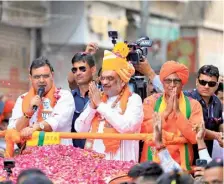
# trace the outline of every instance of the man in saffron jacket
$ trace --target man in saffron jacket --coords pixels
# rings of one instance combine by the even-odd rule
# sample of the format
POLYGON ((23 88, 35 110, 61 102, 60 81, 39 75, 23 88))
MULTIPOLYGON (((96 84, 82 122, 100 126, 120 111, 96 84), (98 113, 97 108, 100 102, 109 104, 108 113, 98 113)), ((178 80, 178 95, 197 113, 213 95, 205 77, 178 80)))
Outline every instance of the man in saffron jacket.
MULTIPOLYGON (((134 72, 134 68, 131 64, 127 62, 126 57, 129 51, 127 45, 123 43, 117 43, 112 52, 105 50, 102 67, 102 72, 100 80, 103 88, 103 93, 102 95, 94 82, 92 82, 89 87, 89 93, 90 103, 78 118, 75 123, 75 128, 77 132, 108 133, 140 133, 141 125, 143 118, 143 108, 140 96, 131 92, 127 84, 134 72)), ((85 148, 94 150, 100 153, 104 153, 107 160, 118 160, 129 161, 131 160, 138 161, 139 145, 137 140, 105 140, 97 139, 95 140, 86 140, 85 148)))
MULTIPOLYGON (((171 145, 166 146, 171 155, 181 166, 185 170, 189 170, 193 160, 193 155, 192 144, 196 144, 196 132, 192 128, 200 124, 203 116, 202 111, 201 105, 195 100, 191 98, 185 96, 182 91, 183 86, 187 83, 189 75, 189 71, 184 65, 174 61, 167 61, 162 67, 160 71, 160 79, 163 85, 164 89, 164 94, 155 94, 145 99, 144 104, 144 118, 141 131, 143 133, 152 133, 153 131, 152 115, 154 111, 159 112, 162 117, 162 121, 163 139, 167 141, 174 141, 174 137, 177 136, 181 137, 186 140, 186 143, 171 145)), ((150 147, 145 142, 143 149, 141 161, 150 160, 155 160, 159 161, 157 155, 157 151, 161 148, 154 149, 150 147)), ((175 142, 178 143, 178 140, 175 142)))

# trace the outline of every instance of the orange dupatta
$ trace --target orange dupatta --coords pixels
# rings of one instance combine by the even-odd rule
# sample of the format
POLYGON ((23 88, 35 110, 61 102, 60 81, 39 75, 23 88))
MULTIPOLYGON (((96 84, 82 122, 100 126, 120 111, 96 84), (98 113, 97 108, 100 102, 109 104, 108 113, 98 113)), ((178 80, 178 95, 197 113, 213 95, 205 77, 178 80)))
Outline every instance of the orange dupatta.
MULTIPOLYGON (((33 87, 31 87, 28 93, 24 96, 22 104, 22 109, 23 113, 27 112, 27 111, 29 108, 30 100, 36 95, 35 91, 33 87)), ((44 97, 44 98, 48 98, 50 101, 51 107, 54 107, 57 101, 55 97, 56 88, 54 84, 54 82, 50 90, 44 97)), ((42 113, 43 109, 43 105, 41 102, 41 105, 39 107, 37 119, 38 122, 43 121, 42 113)))
MULTIPOLYGON (((115 154, 118 149, 120 145, 121 140, 104 139, 103 141, 105 148, 105 152, 107 153, 111 152, 115 154)), ((126 109, 128 100, 131 94, 130 90, 128 86, 125 86, 123 90, 124 91, 119 94, 121 95, 120 102, 120 107, 122 111, 121 114, 125 114, 124 113, 126 109)), ((91 132, 96 133, 98 130, 99 125, 100 121, 100 117, 99 113, 97 113, 92 121, 92 128, 91 132)), ((118 131, 111 126, 109 122, 105 120, 106 124, 105 122, 104 129, 104 133, 119 133, 118 131)), ((104 93, 101 98, 102 102, 106 102, 108 98, 104 93)))

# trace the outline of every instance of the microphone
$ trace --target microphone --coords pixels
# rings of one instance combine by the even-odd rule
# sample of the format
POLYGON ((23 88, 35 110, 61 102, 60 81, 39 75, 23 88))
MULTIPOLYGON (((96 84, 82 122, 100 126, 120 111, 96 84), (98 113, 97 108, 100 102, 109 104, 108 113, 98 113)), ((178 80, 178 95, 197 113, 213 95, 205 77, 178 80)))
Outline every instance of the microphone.
MULTIPOLYGON (((38 89, 38 97, 39 95, 41 99, 42 98, 45 92, 45 88, 46 87, 42 86, 38 89)), ((38 107, 37 105, 33 105, 33 111, 36 111, 38 107)))

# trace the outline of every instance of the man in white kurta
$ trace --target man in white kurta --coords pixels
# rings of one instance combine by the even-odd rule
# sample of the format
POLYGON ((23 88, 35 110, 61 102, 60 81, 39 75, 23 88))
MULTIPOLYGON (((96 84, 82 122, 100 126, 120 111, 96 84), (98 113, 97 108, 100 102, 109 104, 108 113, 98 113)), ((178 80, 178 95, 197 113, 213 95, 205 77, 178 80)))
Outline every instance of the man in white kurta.
MULTIPOLYGON (((34 131, 57 132, 70 132, 73 115, 75 106, 72 94, 69 91, 56 88, 53 82, 53 69, 48 60, 42 57, 33 61, 33 62, 30 68, 30 78, 32 85, 28 92, 18 97, 12 113, 12 116, 9 121, 8 129, 15 129, 21 133, 22 138, 27 138, 31 136, 34 131), (45 91, 41 99, 37 94, 37 92, 40 87, 44 87, 45 91), (38 106, 37 107, 37 111, 34 110, 34 105, 38 106)), ((72 145, 72 139, 62 139, 60 144, 72 145)))
MULTIPOLYGON (((94 82, 91 83, 89 89, 90 102, 87 107, 75 122, 75 129, 79 132, 90 132, 105 133, 106 129, 115 133, 140 133, 141 124, 143 119, 143 110, 141 97, 135 93, 131 93, 127 84, 131 77, 134 73, 134 69, 132 65, 126 61, 125 56, 126 53, 128 53, 128 49, 124 43, 120 43, 114 47, 113 52, 105 51, 103 60, 102 69, 101 81, 103 89, 103 94, 100 95, 100 92, 97 88, 94 82), (121 47, 125 48, 123 50, 127 49, 125 53, 118 50, 121 47)), ((94 150, 97 152, 105 154, 107 160, 116 160, 129 161, 131 160, 138 161, 139 147, 139 141, 133 140, 122 140, 118 142, 117 148, 114 149, 106 144, 105 140, 98 139, 94 140, 87 140, 86 143, 85 148, 94 150)), ((113 142, 115 140, 109 140, 108 138, 107 143, 113 142)))

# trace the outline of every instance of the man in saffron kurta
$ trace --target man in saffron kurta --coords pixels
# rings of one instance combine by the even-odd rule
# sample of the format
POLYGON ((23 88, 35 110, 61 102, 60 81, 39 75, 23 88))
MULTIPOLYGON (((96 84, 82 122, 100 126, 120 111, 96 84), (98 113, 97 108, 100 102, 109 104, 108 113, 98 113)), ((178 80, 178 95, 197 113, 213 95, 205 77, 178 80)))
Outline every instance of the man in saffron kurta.
MULTIPOLYGON (((173 158, 181 165, 182 169, 186 170, 190 170, 190 167, 193 160, 193 155, 192 144, 196 144, 196 132, 192 131, 192 127, 200 124, 203 116, 201 107, 199 103, 195 100, 191 98, 185 96, 182 91, 182 87, 187 83, 189 75, 188 69, 182 64, 178 63, 174 61, 167 61, 162 67, 160 73, 160 79, 163 84, 164 90, 164 94, 155 94, 145 99, 144 104, 144 118, 141 131, 143 133, 153 133, 152 115, 154 111, 161 113, 162 119, 163 139, 168 141, 173 139, 173 136, 177 136, 182 137, 186 139, 186 144, 182 144, 168 145, 166 146, 170 153, 173 158)), ((150 148, 145 142, 143 149, 141 160, 142 161, 153 159, 158 161, 158 158, 156 158, 156 149, 150 148)))
MULTIPOLYGON (((143 108, 140 96, 131 92, 127 84, 134 72, 133 66, 127 62, 126 57, 129 50, 126 44, 122 43, 118 43, 113 50, 113 52, 105 51, 102 66, 101 83, 103 87, 103 92, 102 95, 94 82, 92 82, 89 87, 89 94, 90 102, 86 109, 79 116, 75 123, 75 129, 79 132, 104 133, 140 133, 141 124, 143 119, 143 108)), ((94 150, 100 153, 104 153, 106 157, 105 158, 109 160, 117 160, 128 161, 133 160, 137 162, 138 158, 139 146, 138 141, 134 140, 122 140, 122 141, 113 139, 103 140, 99 139, 93 140, 86 140, 85 148, 94 150)))

